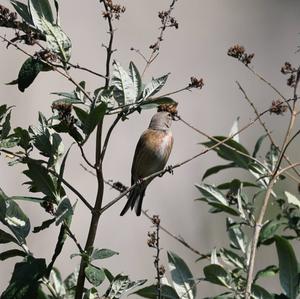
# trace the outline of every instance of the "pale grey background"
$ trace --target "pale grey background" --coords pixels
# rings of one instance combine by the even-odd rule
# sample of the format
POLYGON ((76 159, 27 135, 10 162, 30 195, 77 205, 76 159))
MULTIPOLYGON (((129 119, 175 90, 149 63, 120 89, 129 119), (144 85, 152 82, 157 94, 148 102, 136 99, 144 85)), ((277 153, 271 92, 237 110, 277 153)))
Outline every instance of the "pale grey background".
MULTIPOLYGON (((280 68, 286 60, 297 65, 300 54, 294 54, 300 42, 300 2, 295 0, 255 0, 251 1, 241 0, 179 0, 173 13, 179 23, 179 29, 166 32, 159 57, 146 73, 145 80, 172 72, 163 93, 175 90, 186 85, 192 75, 204 78, 205 86, 203 90, 177 94, 174 98, 179 104, 179 114, 209 134, 227 134, 237 116, 241 116, 241 124, 246 124, 253 116, 253 112, 236 87, 235 80, 239 80, 260 111, 268 108, 272 100, 278 98, 272 90, 254 77, 239 63, 226 55, 227 49, 237 43, 244 45, 248 52, 255 52, 254 67, 289 97, 290 91, 285 84, 286 79, 280 72, 280 68)), ((204 203, 192 201, 199 196, 193 184, 200 181, 205 170, 217 161, 214 154, 210 153, 176 170, 173 176, 169 175, 157 179, 149 186, 144 206, 152 214, 159 214, 163 225, 172 232, 180 235, 193 246, 204 253, 224 244, 224 217, 207 213, 208 208, 204 203)), ((153 251, 146 246, 147 232, 152 229, 150 222, 143 216, 138 218, 132 212, 121 218, 119 213, 125 202, 125 198, 102 217, 95 246, 101 248, 110 248, 120 252, 119 256, 98 264, 107 266, 115 273, 124 272, 134 279, 148 278, 150 282, 154 280, 153 251)), ((25 93, 21 93, 14 87, 3 84, 16 78, 19 68, 26 57, 11 47, 7 50, 3 42, 0 55, 1 71, 0 75, 1 89, 0 104, 16 105, 12 119, 14 126, 27 126, 36 123, 37 112, 41 111, 48 116, 51 112, 49 106, 55 98, 50 91, 72 91, 72 85, 57 74, 43 73, 25 93)), ((63 0, 60 4, 61 25, 73 41, 72 61, 104 73, 105 50, 100 46, 107 41, 106 24, 101 17, 102 9, 97 1, 63 0)), ((167 8, 170 1, 131 0, 120 2, 128 8, 117 24, 114 58, 126 67, 132 59, 141 70, 145 64, 139 56, 129 50, 132 46, 148 54, 148 46, 155 41, 160 23, 156 13, 167 8)), ((129 121, 120 124, 113 133, 106 157, 104 174, 106 179, 114 179, 129 184, 131 163, 136 143, 142 131, 147 127, 153 111, 148 111, 130 117, 129 121)), ((172 126, 175 140, 170 165, 183 160, 203 149, 198 143, 205 139, 178 122, 172 126)), ((67 165, 67 177, 92 203, 96 193, 96 179, 89 174, 84 172, 79 165, 82 161, 78 151, 75 146, 67 165)), ((2 156, 0 162, 0 185, 8 195, 26 194, 26 188, 22 185, 26 178, 20 174, 21 167, 8 167, 2 156)), ((166 251, 171 250, 183 257, 196 277, 202 276, 202 263, 194 263, 197 256, 162 232, 161 237, 162 261, 166 266, 166 251)), ((36 256, 50 259, 58 232, 55 227, 40 234, 30 234, 27 243, 36 256)), ((83 205, 78 202, 72 228, 81 243, 85 242, 90 215, 83 205)), ((70 260, 69 256, 77 250, 69 239, 57 264, 61 269, 64 277, 78 265, 78 257, 70 260)), ((265 115, 266 124, 276 132, 278 143, 286 125, 285 118, 265 115)), ((32 217, 32 227, 38 225, 49 216, 31 204, 23 204, 24 210, 32 217)), ((0 291, 7 286, 15 260, 1 262, 0 273, 0 291)), ((85 79, 89 90, 102 86, 103 80, 75 70, 72 74, 77 81, 85 79)), ((253 148, 255 138, 263 132, 256 124, 241 136, 241 143, 253 148)), ((213 294, 215 288, 202 282, 199 287, 199 298, 213 294)), ((108 202, 118 194, 106 187, 104 202, 108 202)), ((260 259, 259 266, 272 262, 273 256, 269 254, 260 259)), ((92 137, 87 147, 88 156, 93 159, 94 144, 92 137)), ((210 183, 221 183, 224 178, 217 176, 209 178, 210 183)), ((273 290, 279 287, 269 279, 266 283, 273 290)), ((295 151, 290 155, 295 159, 299 158, 299 153, 295 151)), ((10 37, 12 32, 1 29, 2 35, 5 31, 10 37)), ((109 118, 105 123, 106 128, 113 118, 109 118)), ((232 175, 234 171, 228 171, 226 179, 232 175)), ((1 1, 5 6, 9 1, 1 1)), ((72 200, 77 199, 70 193, 72 200)))

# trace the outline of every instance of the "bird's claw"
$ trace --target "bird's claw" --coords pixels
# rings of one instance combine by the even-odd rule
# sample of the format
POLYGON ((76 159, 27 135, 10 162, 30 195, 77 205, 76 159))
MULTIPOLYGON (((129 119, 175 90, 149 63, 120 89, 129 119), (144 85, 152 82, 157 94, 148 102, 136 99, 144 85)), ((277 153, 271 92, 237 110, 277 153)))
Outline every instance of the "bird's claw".
POLYGON ((174 166, 170 165, 166 167, 166 171, 173 175, 174 174, 173 167, 174 166))

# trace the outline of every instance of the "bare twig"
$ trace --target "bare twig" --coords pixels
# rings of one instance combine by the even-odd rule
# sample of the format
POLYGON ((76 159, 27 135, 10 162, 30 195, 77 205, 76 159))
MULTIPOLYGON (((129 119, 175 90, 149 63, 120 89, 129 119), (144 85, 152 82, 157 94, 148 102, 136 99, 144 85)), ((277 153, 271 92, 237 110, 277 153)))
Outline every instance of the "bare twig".
POLYGON ((74 64, 70 62, 67 62, 67 65, 71 66, 73 68, 85 71, 90 73, 96 76, 106 79, 106 76, 96 72, 88 68, 80 66, 79 64, 74 64))

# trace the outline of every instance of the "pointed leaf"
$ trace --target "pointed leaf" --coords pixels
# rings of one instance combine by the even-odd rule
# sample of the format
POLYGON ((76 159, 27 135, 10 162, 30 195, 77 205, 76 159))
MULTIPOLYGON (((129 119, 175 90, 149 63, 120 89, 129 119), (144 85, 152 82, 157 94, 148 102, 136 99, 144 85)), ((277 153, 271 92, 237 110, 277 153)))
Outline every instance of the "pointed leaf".
POLYGON ((254 282, 258 280, 259 278, 266 277, 272 277, 276 275, 278 271, 279 270, 277 266, 273 265, 269 265, 271 266, 268 266, 263 269, 258 271, 255 276, 254 281, 254 282))
POLYGON ((223 165, 219 165, 212 167, 208 169, 207 169, 202 178, 202 180, 203 180, 209 176, 217 173, 220 171, 230 168, 236 167, 235 163, 231 163, 229 164, 223 165))
POLYGON ((119 253, 109 249, 95 249, 92 254, 91 259, 94 260, 101 259, 105 259, 111 257, 115 255, 118 255, 119 253))
POLYGON ((114 62, 114 70, 111 84, 115 87, 114 88, 113 92, 115 100, 117 101, 120 106, 132 104, 136 102, 137 96, 136 87, 134 83, 129 75, 122 67, 118 62, 114 62))
POLYGON ((149 98, 151 97, 161 90, 161 89, 165 84, 168 78, 169 74, 168 74, 156 79, 154 79, 146 85, 143 91, 142 97, 142 101, 144 101, 149 98))
POLYGON ((168 104, 176 104, 178 103, 171 98, 169 97, 159 97, 157 98, 149 98, 146 100, 141 102, 141 103, 140 107, 143 109, 150 109, 155 108, 161 105, 168 104))
POLYGON ((196 283, 191 272, 186 264, 179 256, 172 252, 168 251, 168 261, 170 272, 174 286, 175 289, 180 298, 183 298, 192 299, 196 298, 196 293, 197 289, 196 287, 196 283))
POLYGON ((52 24, 54 23, 54 19, 49 1, 47 0, 29 0, 29 9, 35 26, 41 30, 43 33, 43 20, 46 20, 52 24))
MULTIPOLYGON (((157 286, 155 285, 151 285, 138 290, 131 294, 135 294, 140 296, 144 298, 155 299, 159 297, 157 297, 158 295, 157 286)), ((176 292, 171 286, 165 285, 161 285, 161 299, 178 299, 180 298, 176 292)))
POLYGON ((275 236, 276 246, 279 262, 279 276, 281 285, 285 292, 287 296, 291 299, 296 299, 298 292, 298 280, 299 282, 298 273, 298 262, 294 251, 290 243, 285 239, 279 236, 275 236))
POLYGON ((18 244, 20 243, 11 235, 4 231, 0 229, 0 244, 3 244, 11 242, 18 244))
POLYGON ((263 288, 257 285, 252 285, 252 287, 251 298, 256 299, 273 299, 273 296, 267 291, 263 288))
POLYGON ((109 288, 106 293, 106 296, 111 299, 117 299, 121 297, 124 293, 138 286, 142 285, 147 281, 145 280, 131 281, 128 276, 120 274, 118 274, 113 280, 111 283, 109 288))
POLYGON ((7 259, 19 256, 20 257, 25 257, 26 255, 27 254, 23 251, 16 249, 13 249, 5 251, 1 253, 0 254, 0 261, 3 261, 7 259))
POLYGON ((98 286, 103 282, 105 278, 105 274, 103 270, 95 266, 91 265, 90 265, 85 268, 85 273, 86 277, 90 283, 97 287, 98 286))
POLYGON ((236 135, 231 139, 237 142, 239 142, 239 135, 235 133, 237 133, 239 128, 238 127, 240 117, 237 117, 237 118, 233 124, 229 134, 229 136, 236 135))
POLYGON ((19 72, 18 77, 18 89, 22 92, 31 85, 39 73, 41 71, 44 69, 45 65, 37 59, 30 57, 23 64, 19 72))
POLYGON ((299 209, 300 207, 300 200, 295 196, 289 192, 287 191, 284 192, 284 193, 286 197, 289 204, 292 204, 298 207, 299 209))
POLYGON ((33 21, 30 14, 28 7, 28 6, 21 2, 16 0, 10 0, 11 3, 14 7, 17 12, 22 18, 25 22, 31 25, 33 25, 33 21))
POLYGON ((214 284, 220 285, 223 286, 228 287, 230 286, 229 282, 230 280, 230 276, 228 272, 223 268, 223 266, 216 264, 211 264, 207 266, 203 268, 203 270, 205 277, 206 280, 214 284))
POLYGON ((261 147, 262 143, 266 137, 268 135, 266 134, 264 135, 262 135, 257 141, 254 148, 252 156, 255 158, 257 154, 261 147))
POLYGON ((129 65, 129 75, 133 83, 133 84, 135 91, 135 99, 138 99, 141 94, 142 90, 142 82, 140 74, 137 68, 133 62, 131 61, 129 65))
MULTIPOLYGON (((221 158, 234 162, 236 165, 242 168, 249 169, 250 164, 253 163, 253 162, 248 151, 239 143, 231 139, 224 143, 232 148, 225 147, 223 143, 213 149, 221 158)), ((214 140, 212 140, 202 143, 204 145, 209 148, 217 144, 218 142, 223 141, 229 137, 221 136, 214 136, 214 140)))

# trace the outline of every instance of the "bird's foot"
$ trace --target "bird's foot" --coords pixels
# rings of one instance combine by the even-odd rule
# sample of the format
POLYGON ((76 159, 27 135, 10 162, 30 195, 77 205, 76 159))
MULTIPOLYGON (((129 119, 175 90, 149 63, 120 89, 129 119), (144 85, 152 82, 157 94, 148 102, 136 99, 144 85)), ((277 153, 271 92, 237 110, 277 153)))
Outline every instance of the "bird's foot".
POLYGON ((174 174, 173 167, 174 166, 170 165, 166 167, 166 172, 168 172, 173 175, 174 174))

